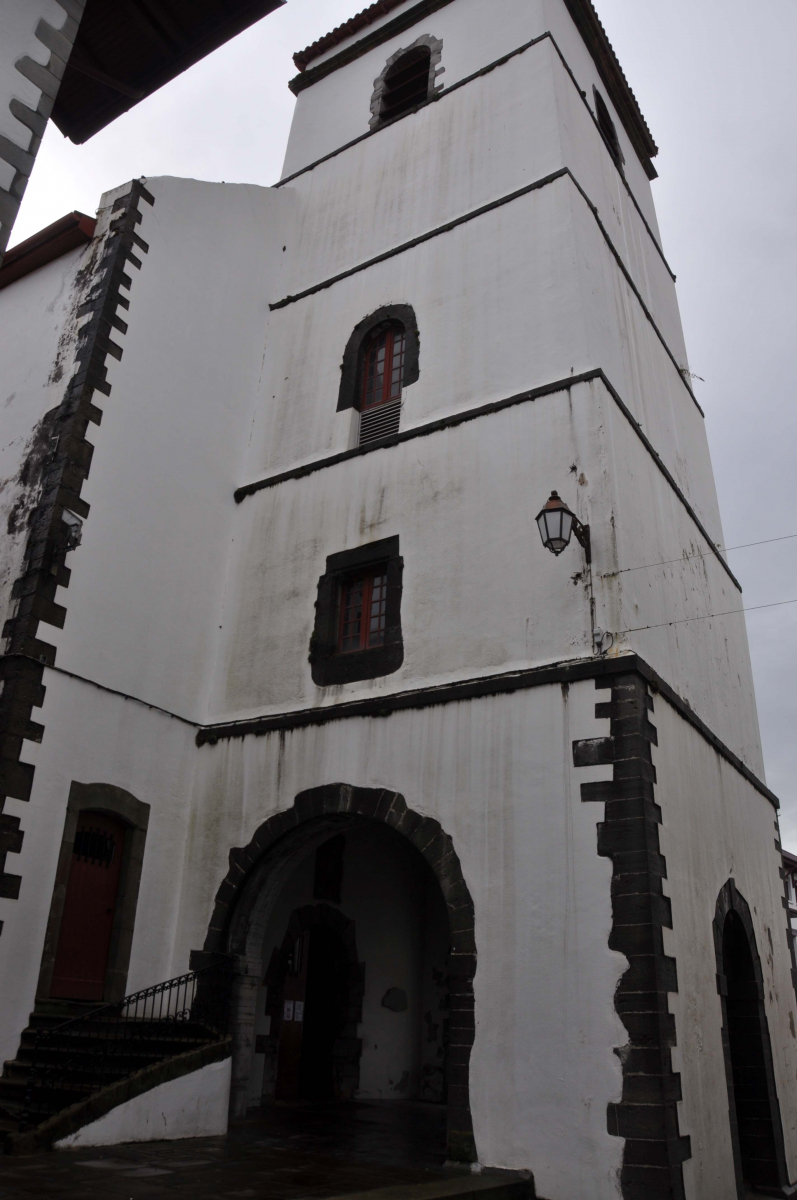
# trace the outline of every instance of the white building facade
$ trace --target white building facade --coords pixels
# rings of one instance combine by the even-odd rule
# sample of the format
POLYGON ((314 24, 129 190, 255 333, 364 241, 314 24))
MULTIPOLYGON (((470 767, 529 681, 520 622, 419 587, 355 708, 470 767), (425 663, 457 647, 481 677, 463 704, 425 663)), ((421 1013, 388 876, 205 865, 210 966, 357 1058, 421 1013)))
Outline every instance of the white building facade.
POLYGON ((380 4, 298 56, 297 105, 282 181, 273 188, 148 178, 104 195, 93 238, 0 290, 0 375, 3 393, 3 724, 2 1053, 12 1060, 33 1007, 54 1000, 108 1001, 227 955, 235 969, 231 1112, 294 1095, 414 1099, 448 1104, 448 1158, 530 1171, 547 1200, 726 1199, 750 1188, 786 1197, 797 1177, 797 1010, 774 796, 766 789, 743 615, 740 588, 727 565, 702 413, 692 392, 672 273, 659 241, 651 190, 655 145, 588 0, 407 0, 380 4), (88 967, 69 960, 70 881, 88 835, 114 839, 121 864, 105 938, 88 967), (559 558, 542 549, 534 518, 554 487, 589 531, 589 555, 574 540, 559 558))

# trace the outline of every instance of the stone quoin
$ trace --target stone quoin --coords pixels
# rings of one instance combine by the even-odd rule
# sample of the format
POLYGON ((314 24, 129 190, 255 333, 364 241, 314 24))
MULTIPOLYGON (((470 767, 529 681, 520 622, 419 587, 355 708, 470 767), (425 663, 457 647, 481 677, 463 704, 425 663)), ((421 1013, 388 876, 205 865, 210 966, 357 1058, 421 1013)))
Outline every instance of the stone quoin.
POLYGON ((50 1145, 124 1137, 122 1099, 148 1128, 153 1087, 182 1098, 173 1136, 205 1132, 229 1103, 233 1117, 274 1101, 415 1100, 448 1107, 440 1159, 527 1171, 546 1200, 706 1200, 794 1194, 797 1172, 797 992, 775 798, 765 783, 740 586, 727 564, 702 412, 692 390, 672 271, 661 244, 651 190, 657 146, 589 0, 381 0, 297 55, 296 107, 281 180, 271 188, 159 177, 136 180, 103 195, 95 224, 77 213, 10 253, 0 276, 0 378, 3 407, 0 591, 5 649, 0 700, 0 1051, 8 1063, 0 1106, 13 1124, 30 1019, 76 1012, 203 969, 230 972, 229 1037, 91 1100, 83 1118, 51 1117, 50 1145), (589 534, 590 562, 576 537, 558 557, 543 549, 534 519, 553 489, 589 534), (186 1109, 186 1073, 209 1091, 186 1109))

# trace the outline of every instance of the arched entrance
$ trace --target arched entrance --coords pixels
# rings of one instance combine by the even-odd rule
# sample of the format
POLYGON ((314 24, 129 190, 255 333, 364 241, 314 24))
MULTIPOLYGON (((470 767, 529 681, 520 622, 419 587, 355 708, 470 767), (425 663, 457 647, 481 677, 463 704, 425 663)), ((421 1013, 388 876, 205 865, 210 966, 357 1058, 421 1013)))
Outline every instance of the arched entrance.
POLYGON ((445 1049, 441 1058, 441 1098, 447 1102, 447 1158, 465 1162, 476 1160, 469 1100, 469 1060, 475 1032, 473 990, 476 961, 473 905, 453 843, 438 822, 410 810, 399 793, 334 784, 300 793, 291 809, 266 820, 247 847, 231 851, 229 873, 219 890, 203 954, 193 956, 197 966, 207 954, 232 954, 236 960, 236 983, 233 1001, 233 1115, 242 1116, 250 1102, 257 1049, 265 1056, 263 1094, 268 1094, 270 1061, 275 1093, 280 1079, 280 1056, 294 1064, 284 1069, 285 1086, 302 1089, 329 1087, 329 1055, 331 1046, 333 1091, 339 1097, 378 1087, 384 1075, 392 1086, 421 1096, 424 1070, 422 1039, 412 1043, 413 1020, 426 1028, 429 1038, 438 1023, 426 1000, 430 980, 444 988, 447 1007, 445 1049), (313 927, 328 931, 316 936, 316 962, 322 983, 316 995, 330 994, 330 977, 342 971, 339 943, 346 945, 345 988, 333 1006, 339 1012, 313 1028, 313 927), (297 998, 312 1021, 306 1036, 327 1048, 304 1068, 298 1031, 283 1034, 282 1026, 295 1025, 297 998), (341 907, 337 907, 334 856, 329 849, 343 838, 348 847, 341 907), (434 907, 438 904, 445 930, 444 966, 433 960, 437 951, 424 930, 435 927, 434 907), (355 903, 351 882, 362 883, 370 867, 375 897, 381 886, 386 898, 370 905, 362 894, 355 903), (268 1036, 256 1033, 264 982, 271 1025, 268 1036), (411 917, 410 906, 430 903, 431 919, 411 917), (376 929, 383 905, 394 904, 394 916, 376 929), (366 1008, 359 1040, 356 1030, 365 986, 366 1008), (399 928, 409 931, 392 948, 388 933, 399 928), (397 883, 402 873, 419 881, 417 889, 397 883), (355 923, 345 909, 354 905, 359 916, 355 923), (419 976, 407 963, 425 963, 419 976), (304 978, 300 954, 309 954, 304 978), (312 874, 312 893, 301 892, 312 874), (383 1032, 369 1040, 367 1033, 377 1027, 383 1032), (404 1059, 411 1065, 395 1078, 404 1059), (276 1022, 276 996, 282 1008, 276 1022), (385 952, 364 949, 366 943, 385 952))
POLYGON ((763 978, 749 906, 732 879, 723 887, 717 902, 714 924, 718 987, 721 998, 723 1022, 722 1032, 729 1100, 729 1111, 738 1196, 743 1200, 747 1189, 763 1189, 772 1194, 788 1194, 780 1189, 789 1186, 779 1104, 776 1090, 768 1025, 764 1003, 763 978))

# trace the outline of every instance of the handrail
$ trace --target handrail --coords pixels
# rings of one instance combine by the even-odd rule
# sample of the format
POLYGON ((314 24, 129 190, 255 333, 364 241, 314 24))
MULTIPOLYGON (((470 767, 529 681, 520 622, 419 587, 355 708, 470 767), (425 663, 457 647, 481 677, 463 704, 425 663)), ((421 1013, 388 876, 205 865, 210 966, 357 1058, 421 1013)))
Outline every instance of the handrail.
POLYGON ((149 1065, 224 1038, 228 1030, 232 961, 227 959, 149 987, 39 1032, 34 1043, 20 1128, 24 1132, 60 1110, 149 1065))

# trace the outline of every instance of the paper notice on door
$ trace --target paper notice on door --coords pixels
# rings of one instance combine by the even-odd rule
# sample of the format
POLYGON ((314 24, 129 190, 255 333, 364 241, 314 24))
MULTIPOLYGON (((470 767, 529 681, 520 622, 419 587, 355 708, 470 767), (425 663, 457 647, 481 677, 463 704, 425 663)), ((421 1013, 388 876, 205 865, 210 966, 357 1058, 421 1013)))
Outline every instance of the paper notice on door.
POLYGON ((293 1021, 294 1017, 294 1001, 290 1000, 286 1000, 284 1003, 283 1019, 286 1021, 293 1021))
POLYGON ((294 1007, 294 1020, 297 1022, 303 1022, 304 1002, 302 1001, 296 1001, 294 1007))

